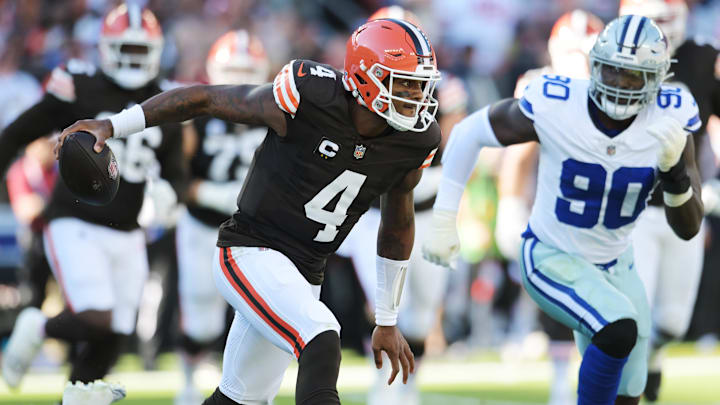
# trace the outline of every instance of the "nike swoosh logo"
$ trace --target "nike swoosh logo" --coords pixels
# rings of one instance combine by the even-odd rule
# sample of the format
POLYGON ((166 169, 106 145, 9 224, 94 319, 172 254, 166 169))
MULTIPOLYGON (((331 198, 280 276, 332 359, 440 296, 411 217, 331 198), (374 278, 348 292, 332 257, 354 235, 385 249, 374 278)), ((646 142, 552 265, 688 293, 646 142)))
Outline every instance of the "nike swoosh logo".
POLYGON ((299 77, 303 77, 308 73, 305 73, 303 72, 304 62, 302 62, 298 70, 297 76, 299 77))

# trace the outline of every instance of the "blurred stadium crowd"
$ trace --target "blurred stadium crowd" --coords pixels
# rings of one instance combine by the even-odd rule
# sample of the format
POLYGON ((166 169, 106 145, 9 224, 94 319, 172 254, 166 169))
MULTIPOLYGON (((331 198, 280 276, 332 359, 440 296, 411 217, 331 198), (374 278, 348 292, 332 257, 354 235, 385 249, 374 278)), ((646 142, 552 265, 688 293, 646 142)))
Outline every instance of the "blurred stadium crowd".
MULTIPOLYGON (((435 46, 441 71, 460 79, 461 87, 439 103, 464 103, 469 112, 512 94, 519 76, 529 69, 549 64, 547 44, 553 22, 563 13, 578 8, 594 13, 606 22, 617 15, 618 0, 327 0, 140 0, 157 15, 165 36, 160 76, 179 83, 207 82, 206 57, 213 42, 228 30, 244 28, 256 34, 263 43, 271 64, 271 79, 287 60, 303 57, 342 68, 347 36, 376 10, 396 3, 414 12, 435 46)), ((460 351, 489 348, 502 349, 515 342, 520 348, 526 335, 539 329, 535 307, 522 293, 515 267, 500 254, 493 237, 498 192, 495 180, 501 156, 486 156, 467 190, 468 202, 461 228, 464 264, 451 276, 444 304, 426 350, 437 355, 449 348, 460 351)), ((41 97, 44 83, 53 69, 73 58, 99 63, 97 47, 104 14, 119 2, 111 0, 0 0, 0 130, 41 97)), ((138 319, 136 344, 127 350, 140 352, 147 368, 152 368, 159 353, 173 351, 178 341, 177 274, 173 224, 147 222, 146 231, 150 245, 151 274, 138 319)), ((42 201, 53 187, 38 187, 39 202, 31 209, 25 203, 11 208, 4 180, 0 186, 0 340, 10 335, 16 313, 27 305, 41 306, 46 293, 27 287, 28 273, 23 267, 23 251, 35 250, 26 230, 39 226, 42 201)), ((349 260, 338 256, 329 262, 323 297, 343 325, 343 344, 361 351, 372 324, 366 316, 365 299, 349 260)), ((720 219, 710 217, 702 282, 687 339, 713 342, 720 333, 720 272, 714 271, 720 264, 720 219)), ((720 41, 720 0, 695 1, 691 1, 687 36, 700 36, 720 41)), ((48 168, 55 165, 51 155, 41 147, 26 151, 48 168)), ((51 301, 46 311, 58 311, 51 301)), ((57 289, 49 288, 50 296, 58 296, 57 289)))

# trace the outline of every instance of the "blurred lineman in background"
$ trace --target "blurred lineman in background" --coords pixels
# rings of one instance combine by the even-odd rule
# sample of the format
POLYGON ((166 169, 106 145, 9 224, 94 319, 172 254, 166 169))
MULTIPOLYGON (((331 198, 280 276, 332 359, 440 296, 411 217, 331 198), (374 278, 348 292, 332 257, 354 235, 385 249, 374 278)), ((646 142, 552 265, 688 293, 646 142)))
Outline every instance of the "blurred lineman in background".
MULTIPOLYGON (((657 401, 661 376, 663 346, 673 340, 681 339, 689 327, 699 286, 703 264, 705 241, 704 226, 697 236, 688 241, 680 239, 673 231, 664 214, 661 193, 657 190, 652 196, 646 211, 640 216, 632 236, 636 252, 635 263, 646 290, 652 313, 653 329, 650 346, 648 380, 644 396, 650 401, 657 401)), ((720 115, 720 75, 717 48, 700 38, 684 40, 688 10, 684 0, 621 0, 619 15, 635 14, 652 18, 667 36, 672 54, 678 61, 671 66, 672 77, 669 84, 676 87, 658 98, 658 105, 663 108, 674 108, 682 102, 688 102, 673 94, 679 94, 682 89, 690 91, 694 95, 699 111, 700 129, 692 135, 696 146, 695 153, 702 180, 707 184, 703 188, 703 201, 708 203, 705 208, 706 212, 720 209, 718 194, 720 189, 716 180, 707 181, 716 175, 716 166, 706 131, 707 121, 711 114, 720 115)))
POLYGON ((575 340, 583 356, 579 372, 578 405, 638 405, 646 383, 650 312, 642 282, 633 268, 633 252, 630 236, 635 221, 645 207, 645 200, 658 181, 663 190, 666 215, 674 231, 686 241, 699 233, 703 213, 699 176, 695 162, 693 138, 688 135, 701 127, 697 106, 689 92, 662 86, 670 67, 670 51, 667 40, 658 26, 646 17, 633 15, 616 18, 605 27, 590 52, 590 81, 546 74, 531 82, 520 99, 504 99, 469 116, 453 129, 443 160, 443 177, 433 211, 433 232, 423 251, 427 259, 450 267, 459 246, 456 227, 457 207, 478 153, 483 146, 497 147, 531 141, 540 142, 538 186, 527 230, 523 233, 521 272, 525 289, 544 311, 575 331, 575 340), (671 94, 678 99, 670 108, 655 100, 671 94))
MULTIPOLYGON (((240 124, 209 117, 194 119, 185 132, 185 151, 189 155, 191 180, 187 197, 187 211, 181 214, 177 226, 178 286, 182 336, 181 345, 182 349, 181 358, 186 379, 184 389, 176 398, 175 405, 196 405, 202 402, 203 396, 193 384, 193 373, 210 345, 223 335, 227 325, 226 314, 227 304, 213 282, 211 268, 219 226, 237 210, 237 196, 248 171, 255 151, 265 138, 267 128, 240 124)), ((207 71, 211 85, 230 84, 238 85, 243 84, 257 85, 267 82, 269 74, 269 62, 259 39, 245 30, 229 31, 219 38, 212 47, 207 59, 207 71)))
MULTIPOLYGON (((106 206, 93 206, 78 201, 61 180, 57 181, 45 211, 44 246, 46 256, 64 295, 66 307, 59 315, 48 319, 37 308, 26 308, 19 316, 2 357, 2 376, 10 387, 17 387, 46 337, 82 343, 71 367, 70 381, 91 382, 104 376, 119 356, 121 343, 135 328, 137 310, 148 270, 144 235, 137 222, 148 175, 155 171, 179 188, 184 176, 181 142, 168 142, 170 136, 179 137, 179 125, 159 128, 151 128, 127 139, 112 140, 109 144, 117 158, 120 169, 120 188, 113 202, 106 206)), ((63 128, 81 117, 104 117, 161 92, 157 77, 163 40, 161 29, 152 12, 133 3, 123 3, 108 13, 104 21, 100 40, 101 72, 85 62, 73 60, 53 71, 47 83, 44 97, 7 126, 0 136, 0 174, 4 172, 21 148, 30 142, 63 128)))

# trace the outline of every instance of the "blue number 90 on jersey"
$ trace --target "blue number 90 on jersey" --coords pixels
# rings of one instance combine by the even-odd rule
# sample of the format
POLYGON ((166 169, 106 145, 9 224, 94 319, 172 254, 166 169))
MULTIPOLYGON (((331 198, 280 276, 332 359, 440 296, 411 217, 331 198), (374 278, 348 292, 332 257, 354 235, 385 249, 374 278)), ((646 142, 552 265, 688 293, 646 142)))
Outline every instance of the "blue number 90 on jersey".
POLYGON ((616 229, 635 221, 644 208, 655 179, 654 169, 649 167, 621 167, 609 174, 600 164, 581 162, 571 158, 563 161, 560 182, 560 190, 562 195, 557 198, 555 208, 555 214, 560 222, 581 228, 592 228, 602 220, 603 225, 609 229, 616 229), (608 190, 607 186, 608 175, 610 178, 610 186, 608 190))

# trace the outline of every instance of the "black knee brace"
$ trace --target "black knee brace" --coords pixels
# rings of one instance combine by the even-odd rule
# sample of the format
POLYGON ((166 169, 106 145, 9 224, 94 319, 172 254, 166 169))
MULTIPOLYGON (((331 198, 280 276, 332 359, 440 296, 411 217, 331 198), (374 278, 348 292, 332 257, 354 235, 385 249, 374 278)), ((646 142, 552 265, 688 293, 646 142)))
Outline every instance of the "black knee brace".
POLYGON ((243 405, 236 402, 229 398, 220 391, 218 386, 211 396, 206 399, 201 405, 243 405))
POLYGON ((338 334, 334 330, 329 330, 318 335, 309 342, 305 347, 299 358, 299 366, 296 387, 295 399, 296 405, 325 405, 340 404, 336 386, 338 377, 341 356, 340 341, 338 334))
POLYGON ((637 328, 637 324, 634 320, 625 318, 611 323, 607 325, 594 335, 591 342, 606 354, 616 358, 624 358, 629 356, 636 343, 638 333, 637 328))

